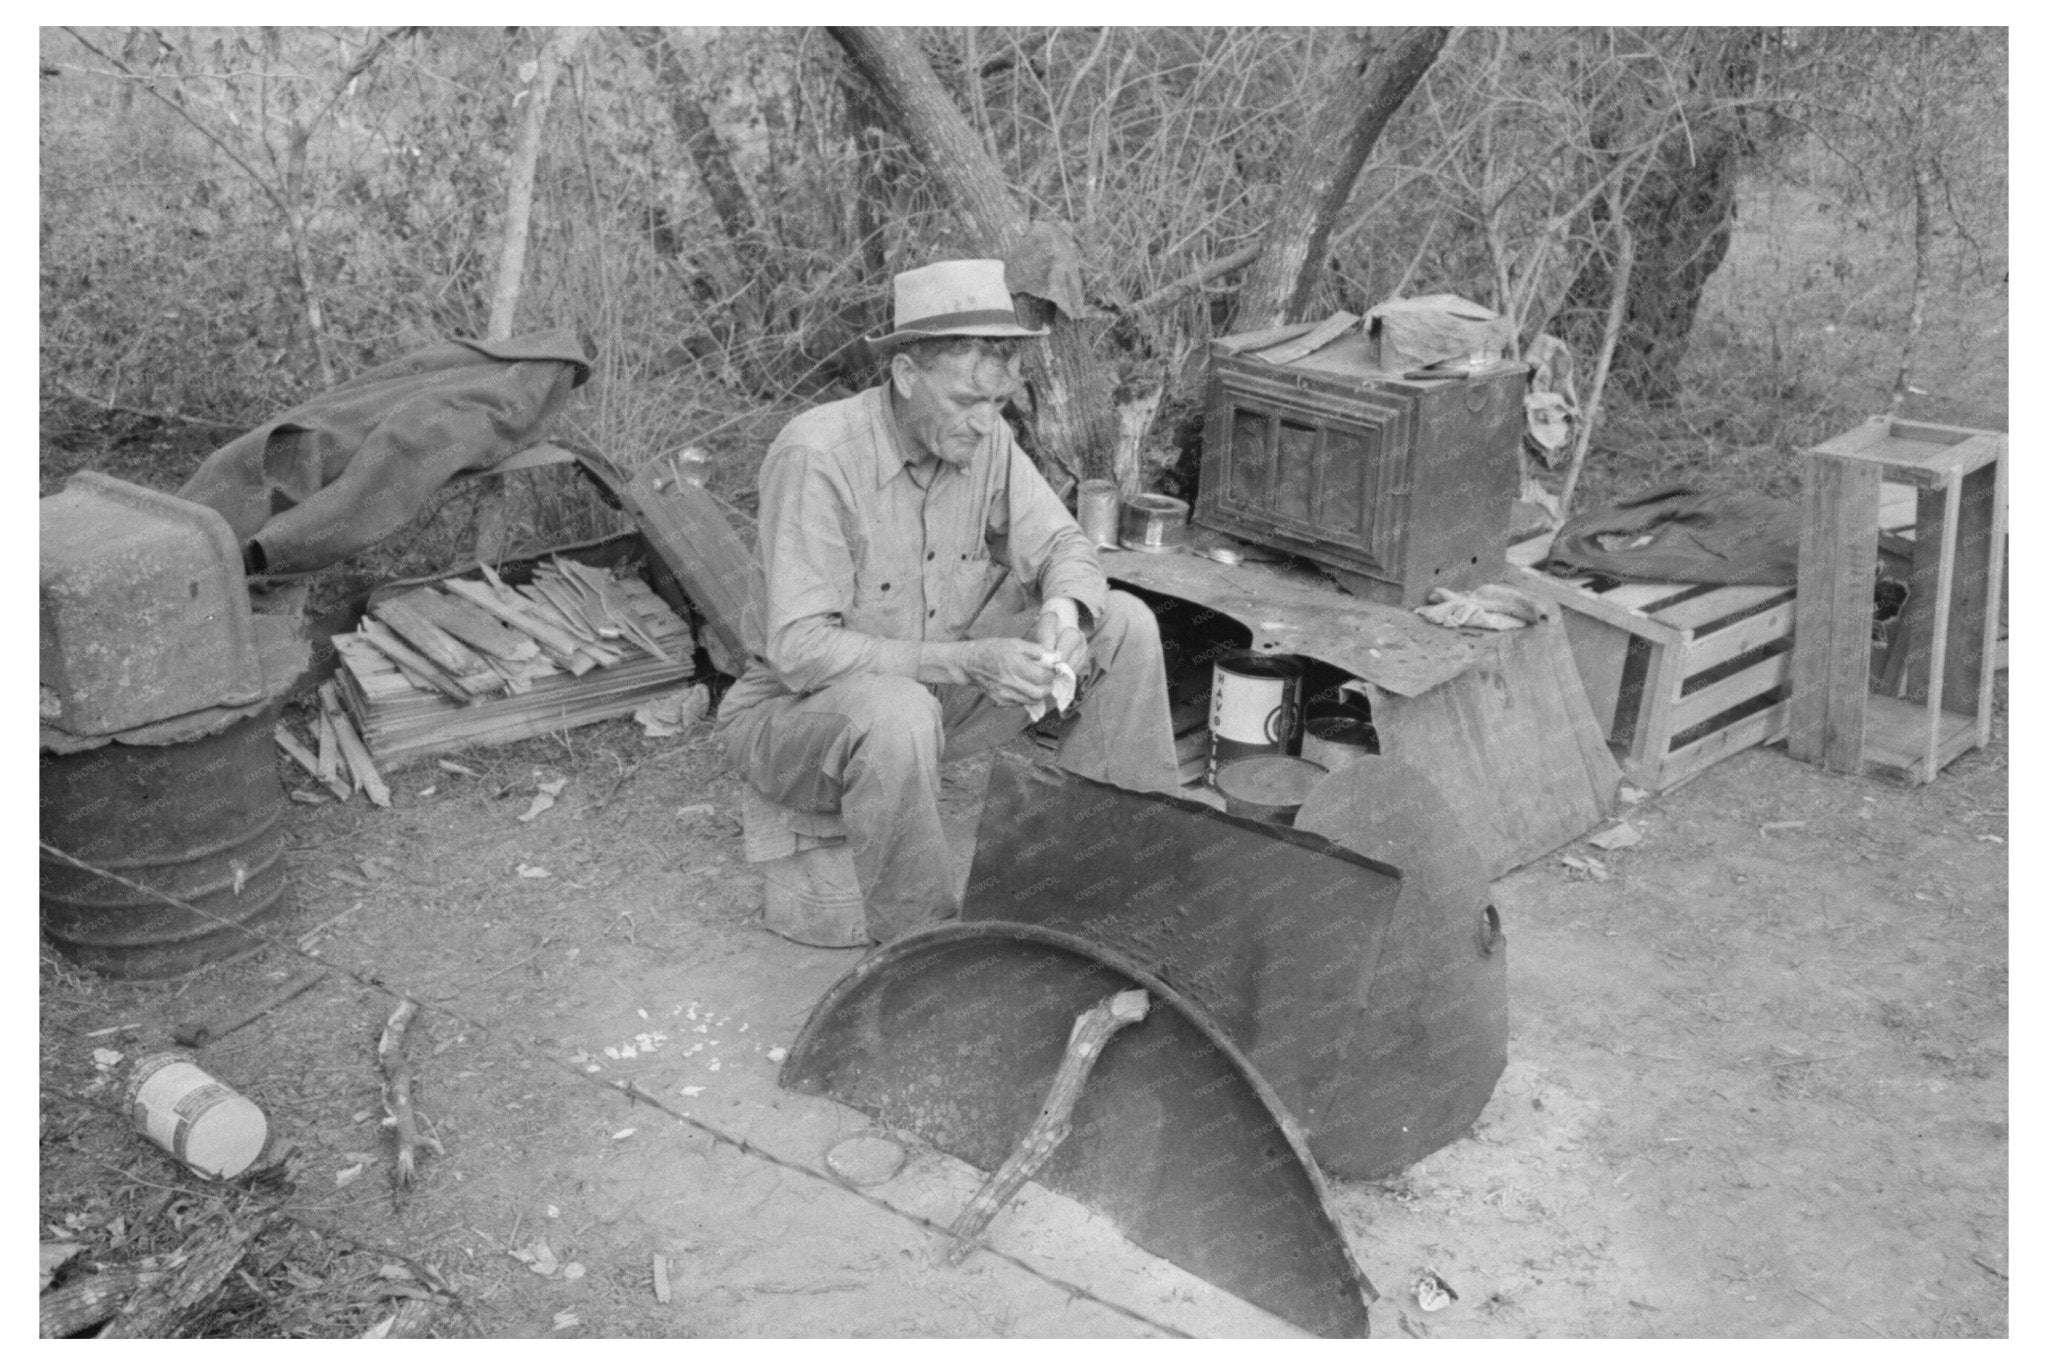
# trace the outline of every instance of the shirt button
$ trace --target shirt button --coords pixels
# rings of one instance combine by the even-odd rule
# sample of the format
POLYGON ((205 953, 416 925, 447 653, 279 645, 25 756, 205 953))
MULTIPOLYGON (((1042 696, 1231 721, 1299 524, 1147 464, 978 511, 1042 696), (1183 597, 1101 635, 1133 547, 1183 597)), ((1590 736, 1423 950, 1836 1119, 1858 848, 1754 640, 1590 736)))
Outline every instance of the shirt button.
POLYGON ((935 609, 928 609, 927 614, 929 618, 935 617, 936 613, 935 609))
POLYGON ((880 586, 881 591, 886 592, 890 590, 891 586, 889 582, 883 582, 880 586))
POLYGON ((935 560, 936 555, 936 551, 928 551, 927 556, 927 561, 935 560))

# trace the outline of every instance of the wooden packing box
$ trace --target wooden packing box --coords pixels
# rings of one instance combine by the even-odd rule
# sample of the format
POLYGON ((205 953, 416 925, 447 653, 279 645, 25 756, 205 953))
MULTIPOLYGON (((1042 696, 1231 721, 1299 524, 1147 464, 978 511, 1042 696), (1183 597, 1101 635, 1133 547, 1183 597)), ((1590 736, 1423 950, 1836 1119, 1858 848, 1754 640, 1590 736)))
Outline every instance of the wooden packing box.
POLYGON ((1798 642, 1787 744, 1792 756, 1836 772, 1876 775, 1912 783, 1930 781, 1955 757, 1988 743, 2002 601, 2007 489, 2007 436, 2000 432, 1932 425, 1878 416, 1807 451, 1804 518, 1800 550, 1798 642), (1887 484, 1910 496, 1914 515, 1903 617, 1873 687, 1872 593, 1885 537, 1887 484))
POLYGON ((1415 380, 1376 368, 1372 341, 1359 332, 1300 353, 1318 333, 1266 347, 1226 337, 1213 343, 1196 521, 1206 527, 1309 559, 1344 574, 1345 585, 1361 596, 1404 608, 1426 603, 1432 588, 1467 588, 1500 578, 1518 477, 1517 449, 1524 423, 1525 366, 1503 362, 1477 374, 1415 380))
POLYGON ((1554 577, 1531 568, 1548 551, 1548 535, 1512 547, 1510 583, 1564 607, 1564 624, 1587 700, 1629 782, 1649 792, 1666 791, 1738 751, 1782 737, 1787 728, 1796 594, 1791 587, 1628 582, 1597 590, 1595 584, 1614 580, 1554 577))

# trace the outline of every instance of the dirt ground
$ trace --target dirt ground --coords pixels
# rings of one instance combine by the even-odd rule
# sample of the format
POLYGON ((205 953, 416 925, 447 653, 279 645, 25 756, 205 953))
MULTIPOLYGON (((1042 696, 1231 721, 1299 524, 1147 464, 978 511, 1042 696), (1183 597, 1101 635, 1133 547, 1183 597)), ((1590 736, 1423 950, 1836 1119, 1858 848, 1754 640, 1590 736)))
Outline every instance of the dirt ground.
MULTIPOLYGON (((284 1166, 231 1192, 208 1186, 136 1136, 111 1108, 121 1068, 190 1020, 267 992, 307 963, 282 946, 163 985, 108 983, 44 959, 42 974, 41 1232, 85 1247, 70 1271, 167 1254, 214 1220, 280 1209, 200 1329, 242 1335, 361 1335, 418 1300, 435 1335, 601 1337, 1290 1335, 1294 1329, 1131 1247, 1091 1213, 1034 1186, 990 1228, 990 1249, 951 1269, 933 1251, 979 1174, 913 1141, 900 1174, 858 1193, 824 1175, 826 1150, 869 1127, 853 1110, 775 1088, 776 1063, 821 994, 860 954, 802 948, 759 929, 760 875, 741 860, 736 785, 702 724, 678 739, 650 740, 624 721, 454 758, 468 773, 425 761, 394 774, 394 807, 291 805, 293 914, 274 931, 340 970, 316 989, 201 1053, 209 1070, 258 1102, 292 1150, 284 1166), (418 1187, 396 1198, 374 1051, 395 990, 428 1006, 411 1037, 420 1111, 446 1154, 426 1153, 418 1187), (522 822, 538 783, 568 778, 554 806, 522 822), (625 1082, 730 1140, 621 1093, 625 1082)), ((1513 1027, 1507 1071, 1473 1133, 1389 1182, 1335 1186, 1335 1213, 1380 1294, 1374 1336, 1998 1336, 2007 1332, 2007 754, 2002 677, 1994 742, 1918 790, 1832 776, 1762 748, 1628 810, 1644 839, 1617 853, 1572 846, 1505 877, 1494 890, 1509 940, 1513 1027), (1429 1266, 1459 1295, 1443 1311, 1423 1313, 1410 1287, 1429 1266), (1594 852, 1605 879, 1562 862, 1594 852)), ((949 768, 948 819, 966 856, 986 761, 949 768)))

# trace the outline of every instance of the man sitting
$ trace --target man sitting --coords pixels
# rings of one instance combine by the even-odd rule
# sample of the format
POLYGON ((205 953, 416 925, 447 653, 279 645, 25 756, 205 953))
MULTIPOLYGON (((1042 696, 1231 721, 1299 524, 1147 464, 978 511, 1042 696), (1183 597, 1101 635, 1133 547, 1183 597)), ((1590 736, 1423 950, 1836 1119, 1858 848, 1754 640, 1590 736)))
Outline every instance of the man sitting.
POLYGON ((957 878, 938 815, 939 759, 998 744, 1023 730, 1034 704, 1050 705, 1063 664, 1078 684, 1077 714, 1066 720, 1057 761, 1079 775, 1136 790, 1174 790, 1177 776, 1157 622, 1138 599, 1109 589, 1093 547, 1015 439, 999 410, 1019 385, 1018 346, 1043 333, 1018 325, 1000 261, 946 261, 895 277, 895 330, 873 344, 889 358, 886 383, 800 415, 780 431, 759 471, 759 531, 746 637, 755 659, 721 704, 717 725, 728 755, 760 795, 809 812, 839 812, 847 828, 870 936, 882 942, 959 913, 957 878), (1006 571, 1039 603, 1035 623, 1015 634, 1028 618, 982 611, 1006 571))

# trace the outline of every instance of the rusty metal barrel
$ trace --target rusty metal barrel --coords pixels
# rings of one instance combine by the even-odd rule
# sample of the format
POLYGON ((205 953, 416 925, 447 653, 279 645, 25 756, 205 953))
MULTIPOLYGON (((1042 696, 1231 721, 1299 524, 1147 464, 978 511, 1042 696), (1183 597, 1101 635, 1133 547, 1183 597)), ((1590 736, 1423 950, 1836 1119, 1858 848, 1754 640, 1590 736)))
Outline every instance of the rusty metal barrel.
POLYGON ((200 737, 160 744, 107 743, 79 752, 41 754, 41 842, 105 871, 163 894, 155 895, 85 869, 46 850, 41 853, 40 901, 43 931, 62 955, 108 977, 144 979, 169 977, 253 952, 264 940, 248 931, 285 907, 284 797, 270 738, 278 709, 273 703, 200 737), (164 896, 185 903, 191 910, 168 904, 164 896))

